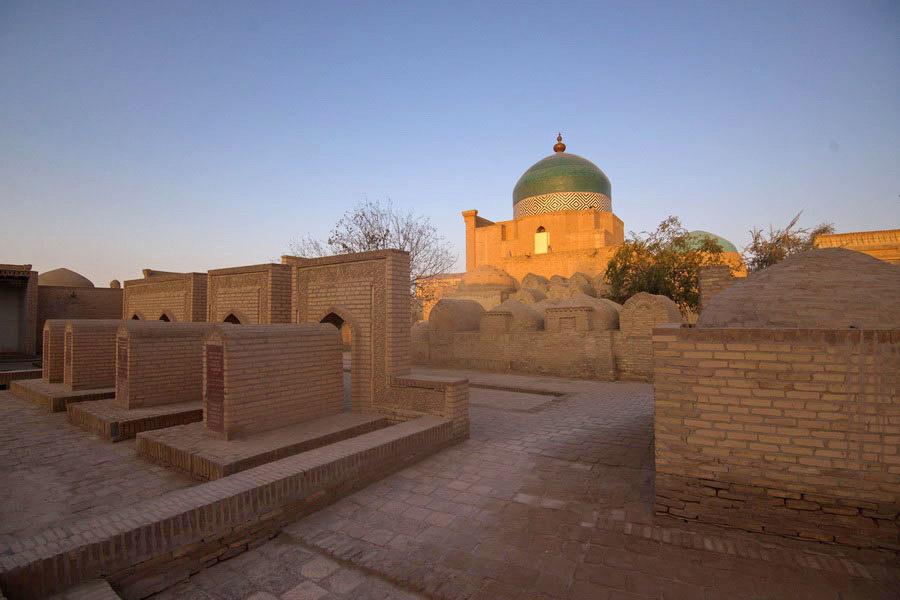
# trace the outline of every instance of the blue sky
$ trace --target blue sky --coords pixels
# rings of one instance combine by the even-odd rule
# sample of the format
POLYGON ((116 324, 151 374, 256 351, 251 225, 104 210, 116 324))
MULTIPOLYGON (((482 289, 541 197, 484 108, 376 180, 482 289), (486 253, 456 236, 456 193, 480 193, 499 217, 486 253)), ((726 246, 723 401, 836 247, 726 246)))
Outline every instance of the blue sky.
POLYGON ((463 210, 475 208, 489 220, 512 218, 512 188, 524 169, 550 153, 558 130, 571 151, 595 162, 613 181, 613 209, 631 232, 651 229, 669 214, 679 216, 686 228, 712 231, 743 247, 752 226, 782 225, 802 209, 804 226, 831 220, 840 232, 900 227, 900 5, 896 1, 487 3, 89 2, 1 2, 0 7, 0 262, 33 263, 41 272, 65 265, 99 284, 138 277, 142 268, 198 271, 274 260, 301 234, 325 235, 342 213, 365 198, 386 199, 429 217, 455 246, 464 265, 463 210))

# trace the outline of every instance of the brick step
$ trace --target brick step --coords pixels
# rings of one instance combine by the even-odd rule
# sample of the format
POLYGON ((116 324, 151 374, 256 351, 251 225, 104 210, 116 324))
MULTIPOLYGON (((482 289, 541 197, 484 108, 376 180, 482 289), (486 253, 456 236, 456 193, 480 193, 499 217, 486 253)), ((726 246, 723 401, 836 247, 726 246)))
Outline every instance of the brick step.
POLYGON ((9 386, 12 381, 23 380, 40 379, 42 376, 42 370, 38 368, 39 369, 22 369, 16 370, 0 371, 0 390, 5 389, 9 386))
POLYGON ((201 421, 203 417, 202 401, 185 402, 133 409, 125 409, 116 405, 113 399, 99 400, 69 404, 67 410, 70 421, 109 441, 115 442, 133 438, 140 432, 172 427, 201 421))
POLYGON ((426 416, 374 431, 186 489, 177 490, 110 513, 58 527, 29 538, 0 539, 0 586, 11 600, 45 598, 77 584, 103 576, 125 597, 145 597, 211 564, 241 552, 276 533, 287 524, 455 442, 451 420, 439 417, 426 416))
POLYGON ((343 413, 327 416, 265 432, 260 432, 241 438, 226 441, 209 436, 203 423, 196 423, 141 433, 137 436, 136 449, 139 455, 152 461, 164 464, 203 480, 214 480, 267 463, 380 429, 388 426, 388 421, 383 416, 360 413, 343 413))
POLYGON ((111 398, 115 397, 115 388, 105 388, 74 391, 67 391, 62 383, 47 383, 38 378, 14 381, 10 382, 10 390, 14 395, 32 402, 52 412, 61 412, 66 411, 69 404, 73 403, 111 398))

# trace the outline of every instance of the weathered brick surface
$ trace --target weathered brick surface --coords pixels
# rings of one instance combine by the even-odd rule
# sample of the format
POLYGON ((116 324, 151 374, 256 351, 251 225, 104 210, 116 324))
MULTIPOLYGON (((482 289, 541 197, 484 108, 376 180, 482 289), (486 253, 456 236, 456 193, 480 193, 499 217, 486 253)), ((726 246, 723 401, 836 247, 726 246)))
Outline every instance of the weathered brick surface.
POLYGON ((230 315, 234 315, 244 324, 291 323, 291 267, 283 264, 261 264, 256 265, 213 270, 208 272, 209 281, 207 319, 211 322, 221 322, 230 315))
POLYGON ((24 369, 8 371, 0 371, 0 389, 5 389, 14 381, 36 379, 40 379, 42 374, 42 370, 35 368, 33 369, 24 369))
POLYGON ((153 275, 148 271, 147 275, 142 279, 124 281, 123 319, 158 320, 164 315, 172 322, 203 322, 207 320, 207 273, 170 273, 159 275, 153 275))
POLYGON ((115 398, 115 388, 104 388, 75 391, 68 391, 63 383, 45 383, 42 379, 17 380, 10 383, 10 390, 15 396, 30 401, 40 407, 51 412, 65 412, 69 404, 85 401, 115 398))
POLYGON ((62 383, 64 378, 64 341, 66 325, 66 321, 54 319, 45 321, 42 334, 43 349, 42 366, 43 371, 42 378, 45 383, 62 383))
POLYGON ((116 378, 116 332, 122 320, 96 320, 67 320, 64 336, 64 386, 67 391, 73 391, 114 387, 116 378))
POLYGON ((342 346, 338 330, 329 324, 282 325, 220 325, 210 331, 206 339, 203 370, 205 417, 207 430, 226 439, 239 435, 268 430, 340 412, 343 400, 342 346), (219 363, 213 370, 213 357, 218 357, 219 363))
POLYGON ((203 415, 203 407, 200 401, 174 403, 125 409, 112 399, 67 403, 66 409, 70 422, 86 429, 106 440, 116 442, 133 438, 140 432, 177 426, 202 421, 203 415))
POLYGON ((660 328, 654 331, 656 468, 657 511, 683 518, 704 520, 748 529, 857 545, 900 549, 900 453, 900 331, 660 328))
POLYGON ((138 321, 129 320, 120 322, 116 336, 116 402, 119 407, 127 409, 202 400, 202 367, 203 343, 212 326, 205 323, 169 323, 157 321, 138 321))

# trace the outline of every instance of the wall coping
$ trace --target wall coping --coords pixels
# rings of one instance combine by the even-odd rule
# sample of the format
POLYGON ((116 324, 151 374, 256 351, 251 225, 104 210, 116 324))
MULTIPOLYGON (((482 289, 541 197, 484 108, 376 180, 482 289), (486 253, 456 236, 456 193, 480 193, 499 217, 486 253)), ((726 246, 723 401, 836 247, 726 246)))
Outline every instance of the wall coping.
POLYGON ((815 329, 803 328, 700 328, 683 324, 666 324, 653 328, 653 336, 674 336, 678 339, 721 341, 771 340, 776 341, 808 341, 832 343, 847 342, 859 342, 900 343, 900 329, 837 329, 819 328, 815 329))

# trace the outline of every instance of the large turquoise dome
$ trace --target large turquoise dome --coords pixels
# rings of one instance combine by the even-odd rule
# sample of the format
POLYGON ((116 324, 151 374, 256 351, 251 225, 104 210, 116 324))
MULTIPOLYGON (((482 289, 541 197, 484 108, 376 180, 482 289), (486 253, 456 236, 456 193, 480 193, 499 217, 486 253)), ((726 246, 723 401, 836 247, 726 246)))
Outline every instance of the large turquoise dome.
POLYGON ((611 183, 607 176, 592 162, 580 156, 566 152, 560 136, 552 154, 534 164, 520 177, 513 190, 513 201, 515 217, 564 210, 578 210, 591 209, 611 211, 611 183))
POLYGON ((728 240, 715 234, 701 230, 696 230, 688 233, 688 237, 687 244, 690 249, 696 249, 701 246, 705 238, 709 238, 718 243, 724 252, 738 252, 736 246, 728 240))

